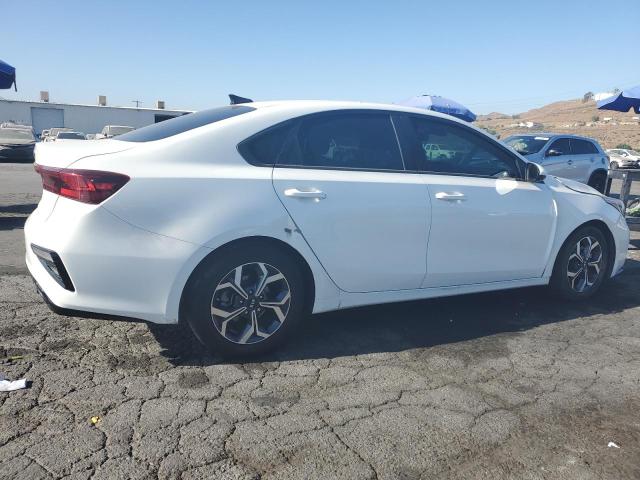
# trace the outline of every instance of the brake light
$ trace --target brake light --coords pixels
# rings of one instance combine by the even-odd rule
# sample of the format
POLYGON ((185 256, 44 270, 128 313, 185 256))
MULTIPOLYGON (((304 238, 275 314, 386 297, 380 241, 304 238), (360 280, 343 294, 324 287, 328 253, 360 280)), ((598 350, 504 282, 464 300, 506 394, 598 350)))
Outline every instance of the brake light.
POLYGON ((89 170, 67 169, 53 168, 34 164, 36 172, 40 174, 42 179, 43 189, 61 196, 85 203, 98 204, 110 197, 129 181, 129 177, 122 174, 109 172, 89 170))

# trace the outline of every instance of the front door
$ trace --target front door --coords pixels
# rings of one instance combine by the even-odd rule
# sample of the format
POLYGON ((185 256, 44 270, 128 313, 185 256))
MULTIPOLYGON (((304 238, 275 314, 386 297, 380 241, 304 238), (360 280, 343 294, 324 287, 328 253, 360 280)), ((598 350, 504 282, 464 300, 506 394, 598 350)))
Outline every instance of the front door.
POLYGON ((575 179, 576 171, 570 145, 569 138, 560 138, 555 140, 544 150, 542 164, 546 174, 571 179, 575 179))
POLYGON ((405 172, 402 158, 390 116, 385 112, 362 112, 345 111, 316 114, 304 117, 297 122, 289 139, 288 153, 281 156, 287 163, 274 166, 273 183, 276 193, 307 242, 329 275, 341 289, 350 292, 383 291, 420 288, 426 272, 426 250, 430 219, 428 189, 420 174, 405 172))
POLYGON ((435 161, 420 153, 421 148, 414 148, 413 167, 423 172, 423 179, 429 190, 432 212, 427 261, 427 272, 423 287, 438 287, 495 282, 540 277, 544 270, 550 250, 555 224, 555 215, 552 195, 546 185, 523 181, 521 161, 508 150, 486 136, 457 122, 420 116, 410 116, 406 126, 411 128, 415 136, 414 144, 435 143, 452 154, 448 157, 435 161))

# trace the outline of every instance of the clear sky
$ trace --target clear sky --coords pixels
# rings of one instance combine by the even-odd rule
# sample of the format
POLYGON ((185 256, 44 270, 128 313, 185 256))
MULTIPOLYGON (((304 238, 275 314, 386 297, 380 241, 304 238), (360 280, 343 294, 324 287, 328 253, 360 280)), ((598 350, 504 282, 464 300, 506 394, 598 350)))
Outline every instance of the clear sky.
POLYGON ((0 5, 1 30, 0 58, 17 68, 19 92, 0 90, 2 98, 38 100, 40 90, 49 90, 52 102, 95 103, 98 94, 107 94, 109 105, 132 106, 132 100, 142 100, 142 106, 152 107, 156 98, 165 100, 168 108, 199 109, 228 103, 227 92, 261 100, 284 99, 341 99, 384 102, 398 101, 417 94, 432 93, 456 99, 479 113, 494 111, 514 113, 557 100, 580 97, 587 91, 597 92, 640 84, 640 0, 556 0, 336 1, 248 1, 134 0, 74 1, 1 0, 0 5))

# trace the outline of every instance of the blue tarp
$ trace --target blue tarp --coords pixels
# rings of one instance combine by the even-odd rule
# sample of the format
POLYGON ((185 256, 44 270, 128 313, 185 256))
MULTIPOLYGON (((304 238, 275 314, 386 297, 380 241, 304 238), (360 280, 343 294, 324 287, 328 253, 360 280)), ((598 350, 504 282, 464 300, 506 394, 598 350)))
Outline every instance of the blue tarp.
POLYGON ((599 101, 597 103, 597 108, 605 110, 611 110, 623 112, 628 112, 632 107, 636 113, 640 114, 640 85, 635 87, 625 90, 617 94, 599 101))
POLYGON ((0 89, 9 89, 13 86, 17 89, 15 68, 0 60, 0 89))
POLYGON ((404 100, 398 104, 408 106, 436 111, 442 113, 448 114, 471 123, 476 120, 476 115, 466 107, 450 99, 444 97, 433 95, 420 95, 404 100))

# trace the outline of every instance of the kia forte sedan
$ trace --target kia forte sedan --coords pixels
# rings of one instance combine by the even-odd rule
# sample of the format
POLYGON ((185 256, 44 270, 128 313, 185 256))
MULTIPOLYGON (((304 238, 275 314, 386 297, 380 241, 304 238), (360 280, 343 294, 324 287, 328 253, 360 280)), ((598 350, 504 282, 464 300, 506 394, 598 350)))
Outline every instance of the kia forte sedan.
POLYGON ((580 183, 546 176, 542 169, 471 125, 437 113, 393 105, 304 101, 241 104, 197 112, 99 142, 45 143, 36 147, 36 171, 42 176, 43 197, 25 226, 27 265, 46 301, 57 311, 70 314, 128 317, 164 324, 187 322, 201 341, 223 355, 247 355, 266 352, 304 324, 307 314, 365 305, 548 284, 557 294, 577 301, 594 295, 605 281, 622 270, 630 237, 619 203, 580 183), (435 143, 451 154, 433 159, 422 146, 435 143))

